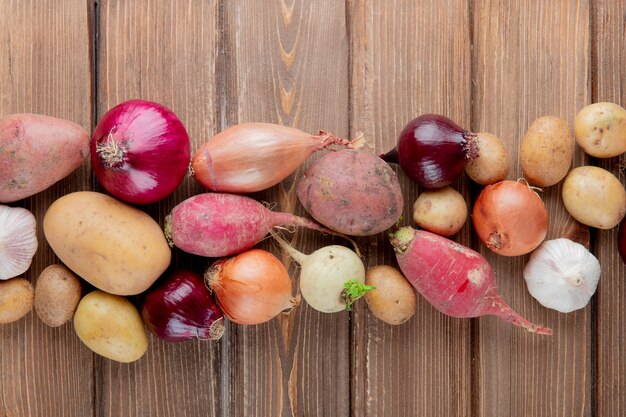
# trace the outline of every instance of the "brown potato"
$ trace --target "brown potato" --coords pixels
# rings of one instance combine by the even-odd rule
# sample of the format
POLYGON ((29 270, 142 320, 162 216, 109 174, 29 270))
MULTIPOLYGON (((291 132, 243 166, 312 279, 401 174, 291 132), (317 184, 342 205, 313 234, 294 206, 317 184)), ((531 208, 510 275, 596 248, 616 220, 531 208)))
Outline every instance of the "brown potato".
POLYGON ((467 174, 472 180, 481 185, 489 185, 507 178, 510 167, 510 159, 508 153, 501 140, 496 136, 487 132, 477 132, 476 144, 479 156, 467 163, 465 170, 467 174))
POLYGON ((398 269, 385 265, 378 265, 367 270, 365 280, 365 284, 376 287, 377 288, 366 293, 364 298, 372 314, 379 319, 389 324, 394 325, 402 324, 410 319, 416 313, 416 291, 398 269))
POLYGON ((570 171, 563 184, 562 191, 563 202, 568 212, 577 220, 583 224, 601 229, 609 229, 614 227, 619 223, 626 213, 626 191, 618 179, 610 172, 598 167, 590 166, 581 166, 570 171))
POLYGON ((458 232, 464 225, 467 217, 467 205, 462 195, 451 187, 443 187, 445 188, 434 190, 426 190, 421 193, 416 200, 413 207, 413 219, 418 226, 424 229, 443 236, 451 236, 458 232))
POLYGON ((520 161, 524 177, 532 184, 542 187, 547 187, 558 183, 567 175, 572 163, 574 148, 574 140, 571 134, 566 121, 561 118, 553 116, 545 116, 535 119, 528 129, 523 139, 520 150, 520 161))
POLYGON ((130 301, 123 297, 97 290, 88 294, 81 300, 75 313, 73 321, 76 333, 83 343, 97 354, 116 361, 126 363, 135 361, 142 357, 148 349, 148 339, 142 318, 136 308, 130 301))
POLYGON ((589 105, 580 110, 576 116, 574 122, 574 134, 577 142, 582 149, 589 155, 600 158, 607 158, 617 156, 626 152, 626 109, 614 103, 606 102, 602 102, 589 105))
POLYGON ((36 283, 35 290, 34 307, 39 318, 47 325, 53 327, 61 326, 71 319, 77 307, 81 297, 81 286, 79 278, 76 275, 63 265, 53 264, 44 269, 41 273, 36 283))
POLYGON ((33 287, 29 281, 20 277, 7 280, 0 281, 0 324, 4 324, 13 322, 19 320, 31 311, 33 306, 34 291, 33 287))

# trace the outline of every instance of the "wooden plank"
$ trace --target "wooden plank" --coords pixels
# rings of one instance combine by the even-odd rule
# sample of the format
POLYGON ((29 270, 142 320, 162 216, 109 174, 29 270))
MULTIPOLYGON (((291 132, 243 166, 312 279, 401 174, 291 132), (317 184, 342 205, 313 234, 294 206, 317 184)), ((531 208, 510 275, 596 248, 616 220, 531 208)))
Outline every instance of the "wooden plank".
MULTIPOLYGON (((227 58, 223 68, 223 91, 225 99, 224 127, 238 123, 254 121, 272 122, 296 127, 315 135, 320 128, 345 137, 348 132, 348 41, 345 26, 345 4, 330 0, 311 2, 281 0, 272 2, 224 1, 224 53, 227 58)), ((255 326, 231 326, 227 365, 229 394, 228 415, 235 416, 349 416, 349 333, 347 313, 321 314, 302 304, 294 310, 266 324, 255 326)), ((295 212, 300 215, 306 215, 297 201, 293 186, 303 167, 282 184, 255 196, 276 205, 275 210, 295 212)), ((329 238, 299 230, 293 243, 301 252, 308 253, 333 241, 329 238)), ((275 250, 270 242, 263 242, 262 247, 275 250)), ((291 266, 292 277, 297 280, 297 271, 291 266)))
MULTIPOLYGON (((1 0, 0 5, 0 102, 0 115, 22 112, 38 113, 71 120, 89 130, 92 123, 91 89, 92 81, 91 72, 88 6, 84 0, 58 2, 20 1, 1 0)), ((58 328, 49 328, 40 321, 33 312, 16 323, 0 326, 0 416, 29 416, 40 415, 64 417, 90 415, 93 405, 93 355, 76 337, 71 323, 58 328)), ((85 164, 70 176, 37 195, 9 205, 24 207, 32 211, 38 221, 39 248, 31 267, 23 276, 34 284, 41 270, 58 260, 45 242, 41 223, 48 206, 57 198, 71 190, 88 188, 90 167, 85 164)))
MULTIPOLYGON (((473 56, 474 82, 474 129, 493 132, 505 142, 513 163, 509 177, 513 179, 522 176, 517 153, 526 129, 534 119, 543 115, 555 115, 566 119, 571 126, 575 113, 589 100, 589 6, 587 1, 529 2, 477 0, 474 7, 474 52, 473 56)), ((495 255, 480 244, 481 251, 494 266, 500 292, 513 308, 532 321, 553 327, 555 336, 549 337, 527 334, 492 317, 480 319, 477 379, 478 392, 476 416, 497 416, 590 415, 591 361, 591 307, 574 313, 562 314, 542 308, 528 293, 521 272, 529 256, 508 258, 495 255)), ((549 211, 551 224, 548 238, 558 237, 571 222, 562 205, 559 185, 545 190, 541 195, 549 211)), ((583 153, 578 149, 573 161, 576 166, 585 162, 583 153)))
MULTIPOLYGON (((370 0, 349 0, 352 61, 351 100, 353 133, 360 129, 375 146, 374 152, 381 154, 394 147, 399 133, 408 121, 423 113, 439 113, 447 116, 469 129, 471 111, 470 62, 470 16, 468 3, 462 0, 449 2, 444 8, 439 1, 407 2, 403 1, 381 2, 370 0)), ((362 303, 356 305, 352 329, 353 339, 352 370, 353 416, 388 416, 411 415, 436 416, 471 416, 471 321, 446 317, 419 296, 416 317, 401 326, 394 327, 377 320, 362 303)), ((386 235, 382 234, 367 240, 366 252, 368 267, 380 264, 397 265, 386 235)), ((401 182, 405 203, 403 224, 412 224, 412 207, 419 189, 396 166, 401 182)), ((466 245, 471 243, 469 222, 454 239, 466 245)), ((469 193, 465 182, 459 181, 453 186, 467 197, 469 193)))
MULTIPOLYGON (((596 311, 595 332, 597 348, 596 377, 593 382, 595 387, 595 416, 617 416, 626 414, 626 350, 622 347, 626 340, 626 323, 623 319, 626 299, 625 284, 626 268, 617 252, 617 237, 618 227, 611 230, 597 232, 596 239, 597 256, 602 266, 602 273, 596 301, 596 311)), ((592 31, 591 54, 594 71, 592 75, 593 96, 591 102, 613 102, 626 107, 626 75, 623 69, 626 62, 624 19, 626 12, 626 2, 622 1, 601 0, 592 2, 592 31)), ((594 160, 594 164, 613 172, 624 185, 624 171, 618 167, 624 165, 624 156, 602 160, 594 160)))
MULTIPOLYGON (((174 111, 181 119, 188 131, 194 150, 216 133, 218 107, 215 73, 217 62, 219 5, 217 1, 160 1, 152 0, 130 1, 105 0, 99 3, 99 41, 97 45, 97 112, 99 117, 111 107, 127 99, 140 98, 162 103, 174 111)), ((141 360, 129 365, 119 364, 99 357, 97 363, 97 416, 182 416, 216 415, 221 413, 221 343, 193 341, 177 344, 165 343, 152 336, 149 349, 141 360)), ((188 197, 201 191, 201 187, 191 178, 187 178, 174 194, 160 203, 142 207, 162 224, 165 216, 176 204, 188 197)), ((188 268, 202 273, 209 260, 189 256, 175 249, 172 268, 188 268)))

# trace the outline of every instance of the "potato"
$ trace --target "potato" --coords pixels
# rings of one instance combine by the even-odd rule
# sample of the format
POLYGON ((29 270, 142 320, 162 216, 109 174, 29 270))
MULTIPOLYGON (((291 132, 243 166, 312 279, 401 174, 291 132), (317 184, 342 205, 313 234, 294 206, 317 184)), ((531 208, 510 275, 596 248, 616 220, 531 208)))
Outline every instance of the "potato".
POLYGON ((134 295, 145 291, 169 266, 171 258, 171 251, 158 224, 146 213, 100 193, 84 191, 67 194, 54 202, 49 208, 44 217, 43 228, 46 239, 55 253, 68 268, 101 290, 118 295, 134 295))
POLYGON ((410 319, 416 313, 416 291, 398 269, 385 265, 379 265, 368 269, 365 278, 365 284, 376 287, 377 288, 366 293, 364 298, 372 314, 379 319, 389 324, 394 325, 402 324, 410 319))
POLYGON ((39 276, 35 286, 35 292, 34 305, 36 313, 42 322, 51 327, 57 327, 62 325, 71 319, 76 309, 81 297, 81 286, 79 278, 76 275, 63 265, 53 264, 44 269, 39 276))
POLYGON ((34 290, 30 282, 22 277, 14 278, 8 280, 0 281, 0 324, 10 323, 18 320, 23 317, 31 311, 33 306, 34 290))
POLYGON ((574 147, 574 140, 571 134, 566 121, 561 118, 553 116, 543 116, 532 122, 522 141, 520 151, 520 160, 523 174, 529 183, 542 187, 547 187, 558 183, 567 175, 572 163, 574 147))
POLYGON ((467 205, 462 195, 450 187, 443 187, 445 188, 434 190, 426 190, 421 193, 416 200, 413 207, 413 219, 418 226, 424 229, 443 236, 451 236, 458 232, 464 225, 467 217, 467 205))
POLYGON ((588 166, 582 166, 572 170, 565 179, 562 189, 562 198, 567 211, 577 220, 583 224, 601 229, 610 229, 617 225, 626 213, 626 192, 618 179, 610 172, 598 167, 588 166))
POLYGON ((510 159, 508 153, 501 140, 496 136, 490 133, 484 132, 477 133, 476 144, 478 151, 478 156, 467 163, 465 170, 467 174, 472 180, 481 185, 487 185, 492 184, 507 178, 510 167, 510 159))
POLYGON ((147 350, 148 344, 148 337, 141 316, 133 304, 123 297, 96 290, 86 295, 80 302, 74 315, 74 328, 79 338, 89 349, 102 356, 120 362, 126 363, 135 361, 142 357, 147 350))
POLYGON ((47 116, 34 114, 13 114, 0 118, 0 202, 13 202, 30 196, 44 190, 68 175, 82 164, 90 155, 90 137, 86 130, 80 126, 72 122, 47 116))
POLYGON ((574 135, 579 146, 589 155, 600 158, 607 158, 619 155, 626 151, 626 109, 614 103, 606 102, 602 102, 589 105, 580 110, 576 116, 574 122, 574 135))
POLYGON ((403 207, 403 198, 399 181, 394 171, 380 158, 364 151, 348 149, 327 153, 312 164, 301 177, 296 187, 296 192, 300 202, 310 215, 321 224, 337 232, 354 236, 370 236, 386 230, 393 226, 401 216, 403 207))

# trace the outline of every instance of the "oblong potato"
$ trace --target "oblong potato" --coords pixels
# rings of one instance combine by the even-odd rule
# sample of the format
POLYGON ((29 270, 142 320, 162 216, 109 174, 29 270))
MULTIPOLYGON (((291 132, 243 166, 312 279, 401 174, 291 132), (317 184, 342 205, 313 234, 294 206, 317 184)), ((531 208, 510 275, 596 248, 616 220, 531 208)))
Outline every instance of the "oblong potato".
POLYGON ((372 314, 379 319, 389 324, 394 325, 402 324, 410 319, 416 312, 417 298, 416 291, 400 271, 393 267, 385 265, 378 265, 368 269, 365 276, 365 284, 370 285, 375 287, 375 289, 366 293, 364 298, 372 314))
POLYGON ((77 124, 69 121, 39 114, 13 114, 0 118, 0 202, 12 202, 28 197, 46 189, 78 168, 90 156, 90 137, 86 130, 77 124))
POLYGON ((148 349, 148 337, 142 320, 138 311, 132 303, 123 297, 96 290, 82 298, 76 310, 73 321, 76 334, 85 345, 97 354, 116 361, 126 363, 135 361, 142 357, 148 349))
POLYGON ((101 193, 84 191, 67 194, 55 201, 49 208, 44 217, 43 228, 46 239, 55 253, 68 268, 101 290, 118 295, 134 295, 145 291, 169 266, 171 259, 171 252, 160 226, 146 213, 101 193))
POLYGON ((576 220, 585 225, 601 229, 610 229, 616 226, 622 219, 626 213, 626 191, 617 177, 607 170, 593 166, 582 166, 571 170, 565 179, 562 189, 562 198, 566 209, 576 220))
POLYGON ((522 141, 520 149, 520 161, 524 176, 530 183, 542 187, 547 187, 559 183, 567 174, 573 161, 574 139, 565 120, 555 116, 543 116, 532 122, 522 141))

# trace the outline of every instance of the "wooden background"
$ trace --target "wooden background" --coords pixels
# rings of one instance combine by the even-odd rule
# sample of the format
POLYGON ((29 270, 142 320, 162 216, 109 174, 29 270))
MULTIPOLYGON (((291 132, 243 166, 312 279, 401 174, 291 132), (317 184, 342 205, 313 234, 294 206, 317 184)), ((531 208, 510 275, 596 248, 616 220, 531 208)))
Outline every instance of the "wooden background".
MULTIPOLYGON (((73 120, 91 131, 105 110, 126 99, 142 98, 161 102, 175 111, 187 126, 194 150, 222 129, 239 122, 264 121, 290 125, 312 133, 321 128, 346 137, 362 130, 379 154, 391 148, 405 123, 423 112, 443 113, 471 131, 490 131, 504 140, 513 162, 510 179, 521 175, 517 154, 521 139, 531 121, 542 115, 559 115, 571 123, 579 108, 601 100, 626 105, 626 1, 604 0, 387 0, 0 0, 0 114, 35 112, 73 120)), ((528 257, 502 258, 488 252, 477 240, 469 222, 455 239, 480 251, 495 265, 500 292, 513 308, 535 322, 554 327, 554 337, 532 336, 493 317, 472 320, 448 319, 419 298, 416 317, 396 328, 377 321, 360 301, 352 313, 321 314, 304 305, 264 325, 246 327, 229 324, 222 341, 167 344, 152 338, 148 353, 137 362, 126 366, 93 355, 75 336, 72 325, 49 329, 32 314, 16 323, 0 327, 0 416, 93 417, 152 416, 507 416, 625 416, 626 407, 626 315, 620 304, 626 301, 625 268, 616 251, 616 230, 591 232, 591 246, 604 268, 597 294, 586 309, 567 315, 545 310, 527 294, 521 271, 528 257)), ((50 202, 70 191, 100 189, 88 164, 43 193, 15 204, 32 210, 40 222, 50 202)), ((305 215, 293 193, 294 178, 255 197, 277 203, 277 209, 305 215)), ((551 215, 550 237, 558 236, 571 223, 561 203, 558 185, 542 193, 551 215)), ((396 262, 383 235, 358 240, 369 265, 396 262)), ((190 178, 168 200, 144 208, 160 222, 176 203, 203 190, 190 178)), ((40 249, 26 277, 34 282, 43 268, 57 260, 46 244, 40 227, 40 249)), ((333 240, 299 230, 293 242, 306 253, 333 240)), ((574 165, 589 164, 605 167, 625 179, 617 167, 619 159, 594 160, 577 151, 574 165)), ((211 262, 175 251, 173 264, 201 270, 211 262)), ((405 198, 405 220, 419 190, 399 171, 405 198)), ((481 190, 465 177, 454 185, 471 201, 481 190)))

